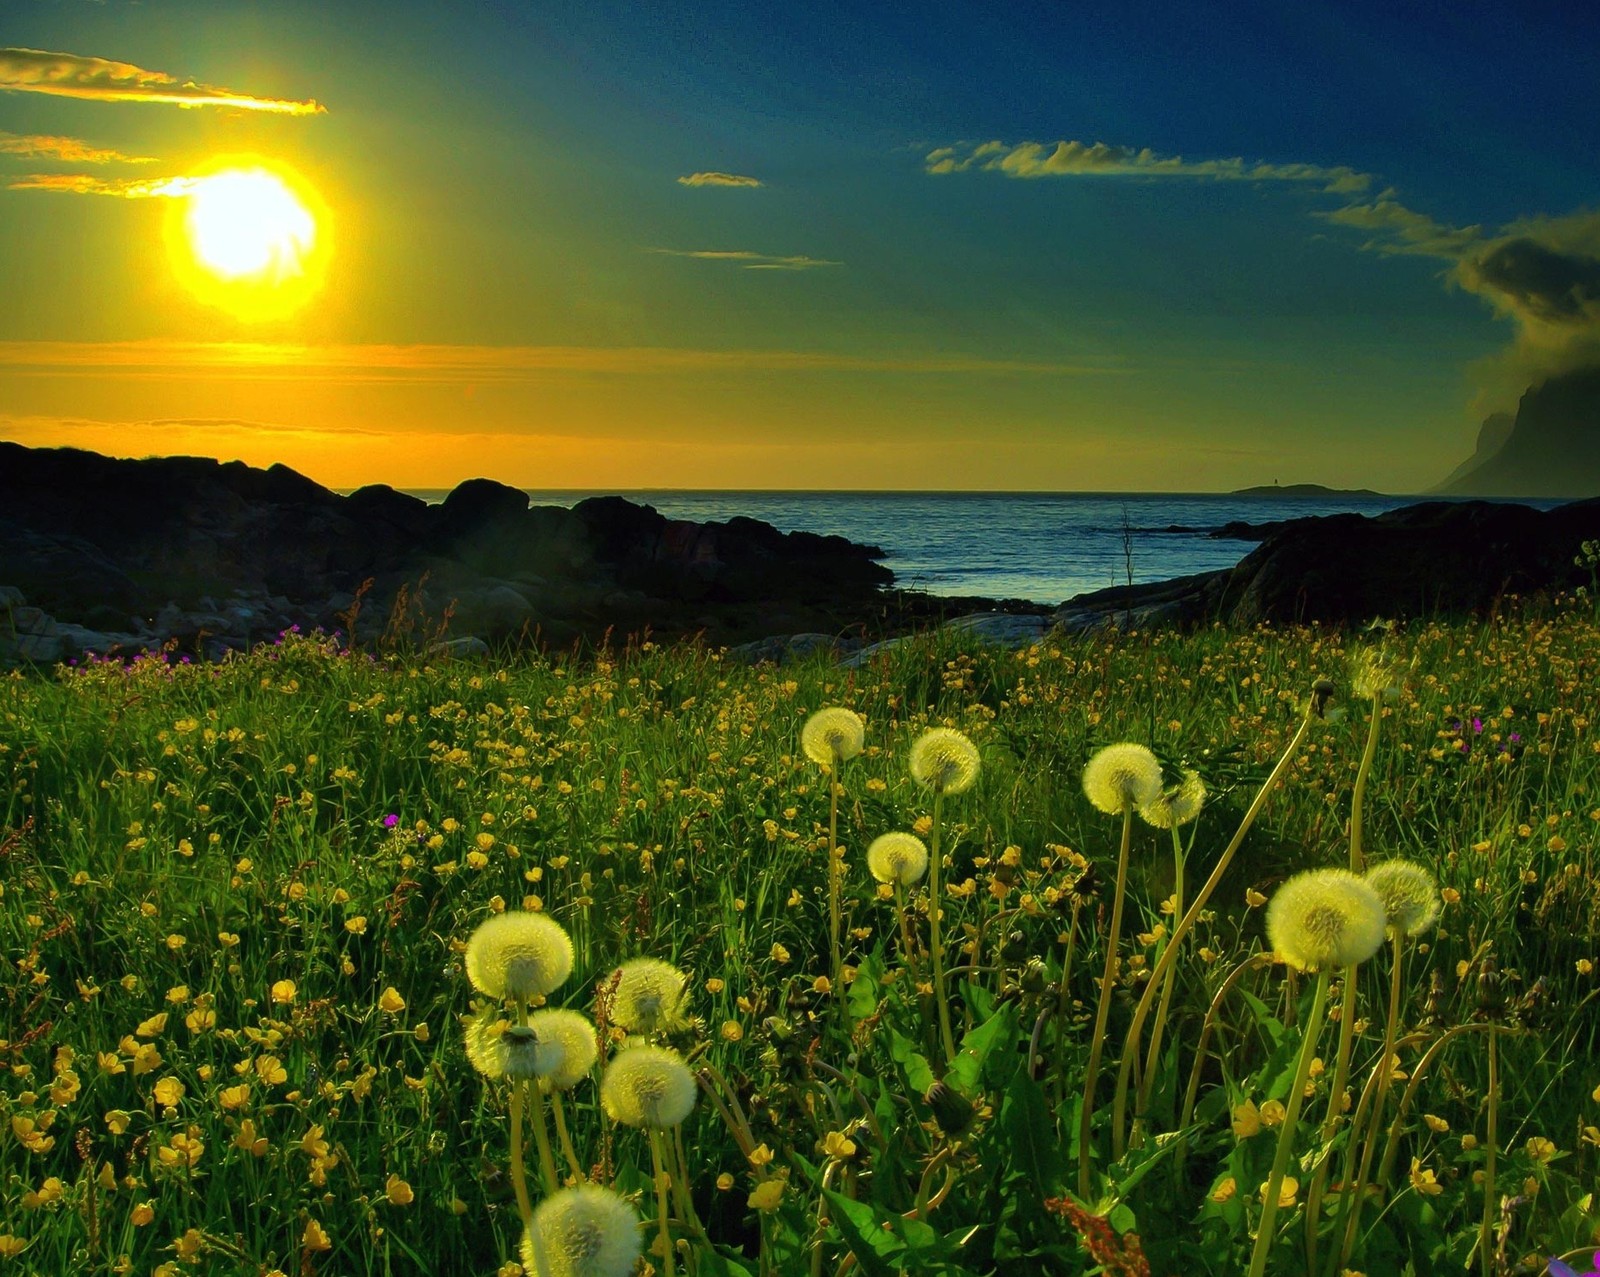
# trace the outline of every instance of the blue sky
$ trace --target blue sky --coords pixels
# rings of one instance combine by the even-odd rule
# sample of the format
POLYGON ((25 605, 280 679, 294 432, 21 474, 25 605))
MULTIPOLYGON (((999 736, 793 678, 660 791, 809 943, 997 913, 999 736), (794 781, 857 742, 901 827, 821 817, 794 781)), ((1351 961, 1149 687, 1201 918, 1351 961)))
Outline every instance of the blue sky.
POLYGON ((329 483, 447 484, 476 473, 542 486, 1221 488, 1278 479, 1415 491, 1437 480, 1470 450, 1478 419, 1547 374, 1591 355, 1600 311, 1588 264, 1600 271, 1600 18, 1580 6, 1254 5, 1086 8, 1057 5, 529 5, 142 3, 20 0, 0 26, 0 226, 0 268, 22 302, 0 310, 0 434, 130 453, 198 451, 288 462, 329 483), (161 231, 180 199, 113 197, 241 154, 266 158, 317 194, 327 278, 292 314, 230 315, 171 267, 161 231), (155 99, 162 83, 224 89, 229 100, 187 107, 155 99), (86 162, 35 140, 69 138, 120 157, 86 162), (64 56, 45 72, 30 49, 64 56), (322 111, 257 108, 316 101, 322 111))

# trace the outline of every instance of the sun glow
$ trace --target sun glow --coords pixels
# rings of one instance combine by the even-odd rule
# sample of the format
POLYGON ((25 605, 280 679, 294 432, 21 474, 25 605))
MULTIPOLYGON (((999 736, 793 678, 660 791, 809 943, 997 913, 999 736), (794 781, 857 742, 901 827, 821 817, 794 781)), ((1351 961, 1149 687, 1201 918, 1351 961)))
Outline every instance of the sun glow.
POLYGON ((278 319, 302 308, 320 286, 328 254, 327 214, 310 188, 288 172, 257 162, 221 163, 210 172, 184 180, 185 190, 168 225, 169 242, 179 274, 199 299, 248 320, 278 319))

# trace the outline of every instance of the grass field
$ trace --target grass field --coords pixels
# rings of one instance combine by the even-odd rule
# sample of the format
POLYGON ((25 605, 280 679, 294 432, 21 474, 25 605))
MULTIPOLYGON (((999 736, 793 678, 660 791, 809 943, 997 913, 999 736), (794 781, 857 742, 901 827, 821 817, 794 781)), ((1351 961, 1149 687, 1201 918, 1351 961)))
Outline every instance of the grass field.
MULTIPOLYGON (((476 1004, 501 1015, 463 974, 466 939, 496 911, 543 910, 571 934, 574 970, 548 1001, 590 1014, 619 962, 649 955, 689 973, 686 1014, 654 1035, 684 1056, 701 1090, 691 1116, 657 1140, 604 1117, 592 1078, 562 1097, 577 1163, 637 1207, 649 1266, 687 1273, 1245 1273, 1537 1273, 1556 1255, 1581 1270, 1600 1243, 1600 697, 1600 629, 1588 604, 1563 603, 1478 624, 1413 626, 1382 638, 1396 690, 1351 687, 1357 639, 1309 629, 1063 639, 1018 653, 916 639, 853 671, 822 662, 748 668, 692 645, 454 665, 339 651, 331 640, 296 635, 225 664, 101 664, 0 678, 0 1273, 515 1273, 523 1227, 510 1160, 512 1087, 473 1069, 463 1039, 476 1004), (1263 903, 1300 869, 1349 865, 1352 794, 1375 705, 1382 715, 1360 817, 1366 863, 1405 856, 1436 874, 1443 911, 1436 927, 1328 981, 1264 958, 1263 903), (1181 902, 1170 833, 1132 820, 1118 962, 1106 962, 1125 821, 1090 805, 1079 777, 1097 748, 1125 740, 1150 746, 1170 781, 1195 768, 1209 792, 1200 817, 1179 829, 1186 867, 1181 902), (801 725, 824 706, 846 706, 866 720, 866 750, 838 766, 838 981, 829 872, 830 773, 800 751, 801 725), (942 971, 934 972, 928 879, 897 899, 866 872, 869 842, 913 830, 941 853, 942 971), (935 725, 964 732, 983 760, 972 789, 937 795, 906 774, 911 743, 935 725), (1280 774, 1187 936, 1172 934, 1280 761, 1280 774), (1159 1050, 1129 1026, 1166 966, 1175 974, 1159 1050), (1287 1174, 1258 1257, 1264 1190, 1286 1125, 1287 1174), (1371 1189, 1358 1214, 1348 1184, 1369 1142, 1371 1189), (658 1201, 653 1147, 678 1181, 658 1201), (944 990, 956 1051, 948 1060, 937 1010, 944 990), (1326 715, 1310 712, 1318 678, 1334 684, 1326 715), (1399 1070, 1384 1083, 1385 1034, 1392 1030, 1399 1070), (1303 1028, 1323 1020, 1300 1072, 1303 1028)), ((526 1179, 543 1195, 531 1143, 526 1179)))

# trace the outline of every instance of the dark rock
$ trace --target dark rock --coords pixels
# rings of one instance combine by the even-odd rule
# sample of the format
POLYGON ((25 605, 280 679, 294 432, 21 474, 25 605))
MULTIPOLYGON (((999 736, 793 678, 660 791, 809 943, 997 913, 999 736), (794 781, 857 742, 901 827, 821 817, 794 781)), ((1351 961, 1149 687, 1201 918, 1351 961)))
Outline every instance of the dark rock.
POLYGON ((1580 542, 1600 536, 1600 500, 1589 500, 1542 512, 1516 504, 1477 502, 1430 502, 1404 507, 1373 517, 1344 514, 1287 521, 1265 528, 1262 543, 1234 568, 1146 585, 1114 587, 1074 597, 1055 611, 1053 621, 1067 632, 1223 622, 1238 626, 1268 623, 1356 624, 1375 619, 1487 614, 1506 597, 1573 589, 1588 579, 1572 560, 1580 542))

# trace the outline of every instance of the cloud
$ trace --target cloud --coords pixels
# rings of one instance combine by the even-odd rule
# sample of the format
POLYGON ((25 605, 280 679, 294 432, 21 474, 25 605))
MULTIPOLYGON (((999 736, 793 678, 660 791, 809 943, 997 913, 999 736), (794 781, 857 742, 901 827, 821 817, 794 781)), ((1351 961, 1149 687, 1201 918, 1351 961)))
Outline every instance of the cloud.
POLYGON ((106 196, 130 199, 155 198, 179 198, 192 193, 196 179, 185 177, 142 180, 126 179, 106 179, 90 174, 65 173, 61 174, 31 174, 13 179, 6 185, 9 190, 31 190, 65 194, 106 196))
POLYGON ((1241 158, 1188 161, 1178 156, 1161 155, 1152 150, 1065 140, 1048 145, 1030 141, 1011 145, 998 141, 936 148, 925 157, 925 171, 937 175, 963 172, 972 168, 1022 179, 1053 177, 1162 177, 1210 180, 1275 181, 1315 184, 1330 193, 1352 194, 1367 190, 1374 178, 1346 166, 1324 166, 1302 163, 1247 162, 1241 158))
POLYGON ((0 341, 0 370, 13 377, 78 377, 165 381, 179 374, 198 380, 389 382, 414 381, 456 384, 527 381, 553 374, 598 372, 647 375, 708 371, 829 372, 947 375, 1115 375, 1128 370, 1119 360, 1029 361, 950 355, 881 357, 810 351, 630 347, 387 345, 379 344, 311 346, 273 343, 0 341))
POLYGON ((100 164, 116 163, 139 164, 155 162, 155 157, 126 155, 114 150, 95 147, 80 139, 62 136, 44 135, 17 135, 0 131, 0 154, 9 154, 31 159, 46 159, 77 163, 100 164))
POLYGON ((1556 218, 1525 218, 1490 233, 1478 225, 1457 228, 1401 204, 1389 190, 1370 203, 1353 205, 1316 216, 1370 234, 1363 247, 1380 253, 1432 256, 1450 264, 1443 277, 1450 284, 1485 301, 1517 328, 1513 344, 1481 369, 1493 384, 1490 395, 1518 394, 1530 384, 1577 367, 1600 366, 1600 212, 1587 211, 1556 218))
POLYGON ((193 81, 181 81, 167 73, 91 56, 9 47, 0 49, 0 91, 33 92, 101 101, 162 103, 188 107, 211 106, 296 115, 322 114, 326 109, 312 99, 303 101, 263 98, 193 81))
POLYGON ((746 250, 677 250, 662 248, 649 250, 660 254, 701 260, 731 262, 745 269, 799 271, 817 268, 841 266, 842 262, 799 255, 791 256, 774 256, 746 250))
POLYGON ((1350 205, 1340 209, 1314 215, 1336 224, 1370 232, 1372 236, 1363 247, 1386 254, 1415 254, 1435 256, 1455 261, 1484 238, 1481 226, 1454 227, 1400 204, 1391 190, 1384 192, 1370 203, 1350 205))
POLYGON ((714 171, 706 171, 678 177, 677 182, 682 185, 693 187, 709 186, 743 188, 758 188, 764 184, 757 178, 714 171))

